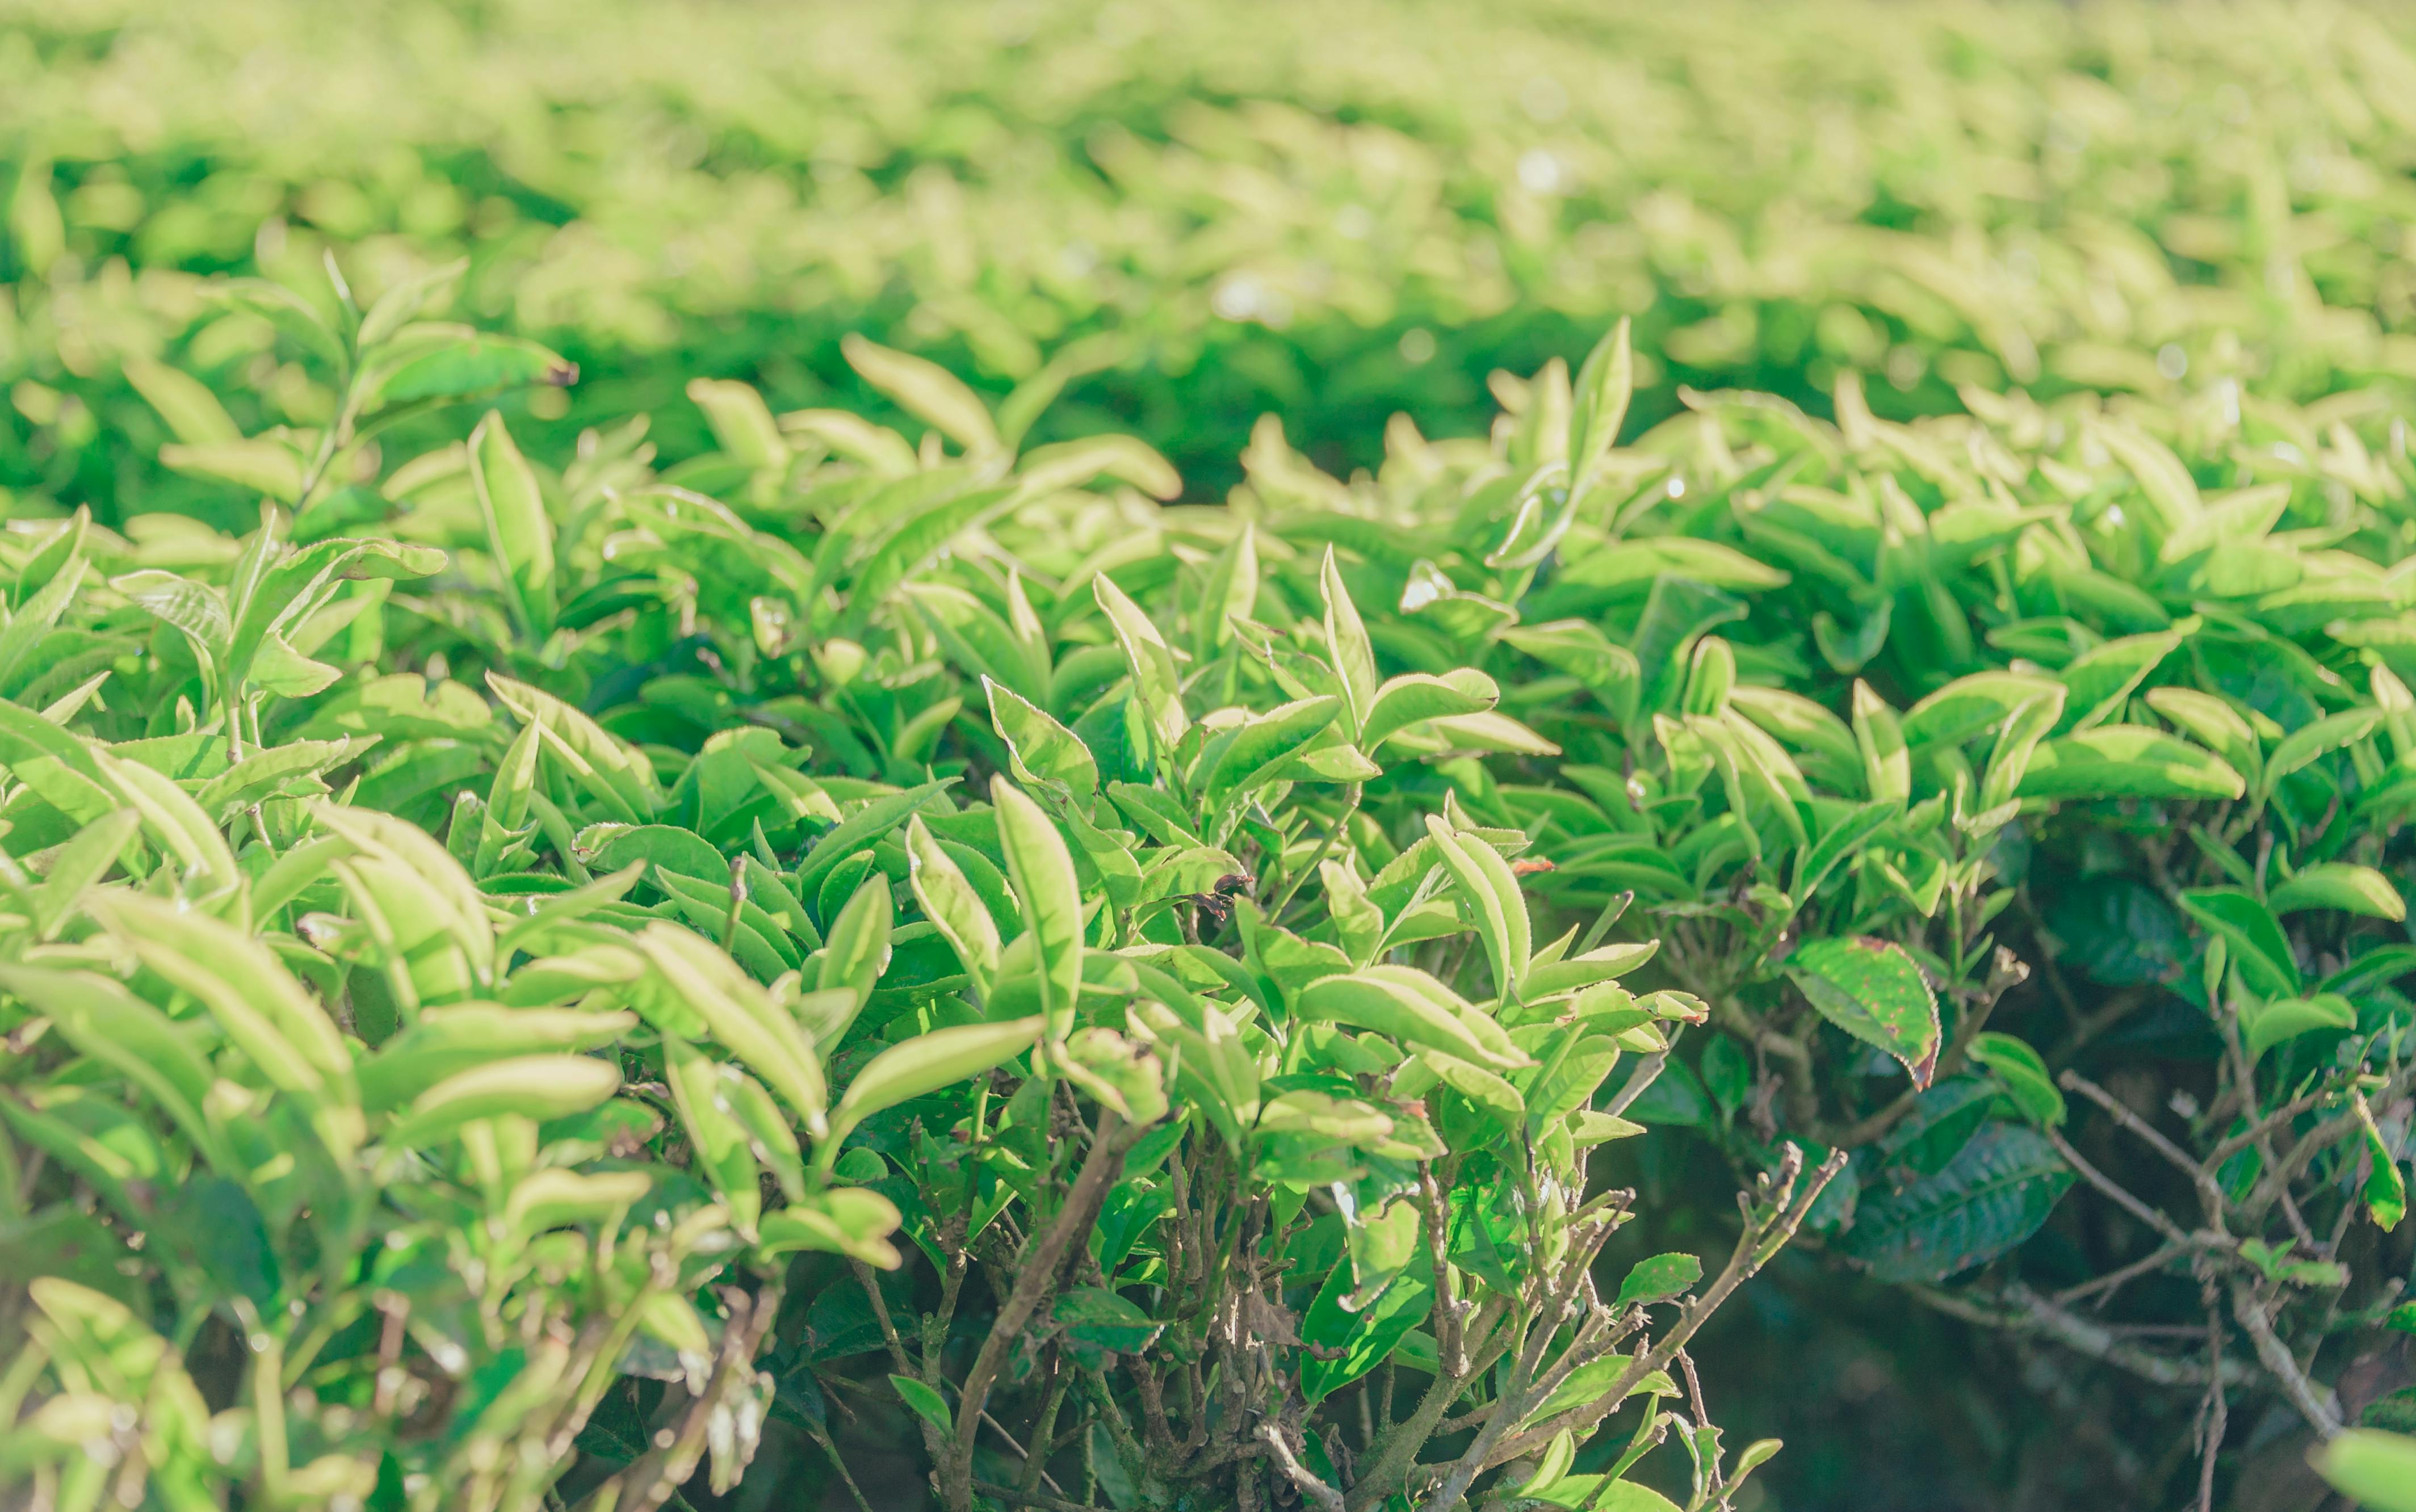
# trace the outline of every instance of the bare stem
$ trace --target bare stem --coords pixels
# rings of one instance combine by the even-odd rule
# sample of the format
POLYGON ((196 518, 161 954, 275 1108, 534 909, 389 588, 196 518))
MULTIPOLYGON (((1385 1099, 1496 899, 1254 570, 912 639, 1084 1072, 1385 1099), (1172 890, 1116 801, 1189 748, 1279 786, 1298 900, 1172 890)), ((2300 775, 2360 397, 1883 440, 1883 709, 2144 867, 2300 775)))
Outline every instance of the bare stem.
POLYGON ((1068 1253, 1095 1218, 1099 1207, 1120 1172, 1129 1143, 1123 1123, 1112 1111, 1103 1110, 1088 1156, 1054 1221, 1020 1257, 1017 1283, 999 1310, 961 1389, 952 1441, 943 1466, 943 1499, 957 1512, 970 1512, 974 1436, 990 1388, 1024 1326, 1052 1289, 1068 1253))

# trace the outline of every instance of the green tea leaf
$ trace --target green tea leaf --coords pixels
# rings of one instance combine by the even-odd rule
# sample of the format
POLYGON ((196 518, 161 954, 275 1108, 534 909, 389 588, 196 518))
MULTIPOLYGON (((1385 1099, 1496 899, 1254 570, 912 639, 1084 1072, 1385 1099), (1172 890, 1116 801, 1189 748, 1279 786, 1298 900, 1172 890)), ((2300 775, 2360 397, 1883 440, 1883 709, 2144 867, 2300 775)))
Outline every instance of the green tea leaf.
POLYGON ((771 1259, 798 1249, 838 1253, 883 1270, 897 1270, 903 1262, 888 1237, 901 1226, 902 1217, 895 1204, 879 1193, 860 1188, 839 1188, 817 1193, 764 1217, 759 1227, 758 1252, 771 1259))
POLYGON ((466 399, 508 388, 540 385, 561 388, 577 382, 578 368, 546 347, 520 338, 477 332, 467 327, 423 324, 402 327, 366 380, 367 410, 388 409, 420 402, 466 399))
POLYGON ((2076 1178, 2043 1135, 2024 1126, 1995 1124, 1983 1128, 1943 1170, 1899 1191, 1865 1191, 1840 1247, 1882 1280, 1938 1281, 2013 1249, 2042 1227, 2059 1198, 2076 1178))
POLYGON ((552 630, 556 608, 553 531, 536 476, 508 433, 500 416, 490 411, 470 436, 471 476, 485 525, 490 552, 507 582, 512 610, 528 637, 540 641, 552 630))
POLYGON ((211 446, 241 442, 241 431, 211 389, 199 380, 180 370, 151 360, 129 357, 122 367, 128 382, 165 421, 179 442, 189 446, 211 446))
POLYGON ((2185 913, 2230 945, 2231 963, 2253 991, 2269 996, 2295 996, 2303 985, 2299 968, 2287 935, 2272 911, 2244 891, 2232 888, 2200 888, 2182 891, 2179 900, 2185 913))
POLYGON ((1635 381, 1630 320, 1623 316, 1614 329, 1594 347, 1581 368, 1575 384, 1567 446, 1571 496, 1582 496, 1594 482, 1609 451, 1614 446, 1628 409, 1635 381))
POLYGON ((953 1437, 953 1421, 944 1397, 932 1387, 911 1377, 893 1373, 887 1378, 901 1399, 918 1416, 944 1436, 953 1437))
POLYGON ((1036 705, 985 675, 982 681, 991 713, 992 723, 1008 748, 1010 767, 1018 782, 1033 784, 1048 781, 1062 783, 1077 795, 1086 796, 1098 791, 1098 768, 1088 747, 1072 732, 1036 705))
POLYGON ((106 928, 153 973, 204 1005, 227 1035, 271 1084, 288 1092, 318 1096, 339 1104, 355 1098, 351 1057, 327 1013, 257 939, 223 922, 154 899, 116 892, 89 905, 106 928))
POLYGON ((2026 1119, 2047 1127, 2061 1126, 2068 1115, 2063 1097, 2056 1086, 2043 1058, 2023 1040, 1997 1032, 1985 1032, 1973 1036, 1966 1051, 1972 1063, 1987 1067, 2004 1083, 2008 1095, 2026 1119))
POLYGON ((699 378, 690 380, 684 392, 703 412, 720 447, 753 470, 778 470, 787 467, 792 454, 771 412, 755 387, 737 381, 699 378))
POLYGON ((730 1212, 732 1226, 742 1233, 753 1231, 761 1215, 761 1184, 746 1129, 732 1111, 715 1062, 680 1037, 667 1035, 662 1039, 664 1072, 690 1147, 694 1169, 706 1178, 730 1212))
POLYGON ((2322 756, 2367 738, 2382 721, 2383 711, 2374 707, 2362 707, 2325 717, 2290 733, 2275 746, 2266 760, 2258 787, 2259 797, 2269 796, 2285 778, 2302 769, 2322 756))
POLYGON ((886 877, 876 873, 865 879, 833 920, 821 956, 817 990, 826 991, 842 989, 854 993, 860 1001, 868 998, 890 962, 894 901, 886 877))
POLYGON ((1505 1002, 1516 999, 1532 954, 1531 927, 1524 895, 1507 864, 1491 846, 1477 839, 1457 835, 1440 816, 1428 815, 1426 825, 1442 865, 1452 876, 1463 900, 1477 921, 1477 930, 1491 962, 1496 990, 1505 1002))
POLYGON ((2323 1476, 2337 1489, 2372 1512, 2416 1512, 2416 1438, 2370 1429, 2349 1429, 2321 1444, 2311 1455, 2323 1476))
POLYGON ((1353 727, 1363 726, 1370 714, 1377 691, 1377 674, 1372 647, 1360 616, 1340 576, 1334 551, 1329 547, 1321 562, 1320 582, 1324 609, 1324 636, 1334 673, 1339 678, 1353 727))
POLYGON ((2042 744, 2031 757, 2016 793, 2023 798, 2121 798, 2229 799, 2243 795, 2246 787, 2239 773, 2210 752, 2144 727, 2108 724, 2042 744))
POLYGON ((910 412, 974 453, 997 451, 1003 446, 988 409, 974 393, 947 370, 931 362, 881 345, 852 333, 841 340, 845 358, 864 379, 910 412))
POLYGON ((1372 752, 1395 733, 1436 718, 1470 715, 1492 709, 1501 697, 1494 680, 1474 670, 1463 668, 1440 675, 1411 673, 1389 679, 1376 688, 1360 722, 1356 743, 1363 751, 1372 752))
POLYGON ((542 1119, 561 1117, 591 1109, 612 1096, 622 1084, 618 1068, 607 1061, 584 1055, 534 1055, 502 1059, 458 1073, 422 1093, 382 1136, 385 1143, 400 1148, 420 1148, 455 1137, 472 1122, 505 1116, 542 1119))
POLYGON ((2362 1093, 2351 1093, 2351 1105, 2358 1119, 2370 1167, 2363 1193, 2369 1215, 2378 1227, 2389 1232, 2406 1216, 2408 1204, 2407 1184, 2390 1144, 2381 1132, 2362 1093))
POLYGON ((1015 891, 1036 950, 1041 1006, 1053 1036, 1061 1037, 1071 1029, 1071 1017, 1081 981, 1084 917, 1081 891, 1065 839, 1038 805, 1004 779, 993 780, 991 789, 999 840, 1015 891))
POLYGON ((2268 892, 2267 906, 2276 916, 2320 907, 2399 923, 2408 916, 2405 900, 2383 874, 2371 868, 2348 863, 2327 862, 2307 866, 2268 892))
POLYGON ((1127 662, 1136 690, 1149 715, 1150 731, 1159 749, 1171 749, 1191 725, 1182 703, 1180 679, 1171 651, 1143 611, 1110 580, 1101 574, 1093 580, 1094 597, 1108 617, 1127 662))
POLYGON ((2252 1067, 2267 1049, 2305 1034, 2328 1030, 2353 1029, 2358 1019, 2354 1005, 2338 993, 2318 993, 2311 997, 2288 997, 2241 1005, 2245 1052, 2252 1067))
POLYGON ((1326 1357, 1310 1356, 1300 1368, 1304 1399, 1315 1403, 1365 1374, 1389 1355, 1403 1338, 1430 1314, 1435 1292, 1431 1277, 1409 1271, 1363 1311, 1348 1311, 1341 1304, 1351 1288, 1351 1266, 1339 1264, 1331 1271, 1301 1320, 1303 1340, 1335 1353, 1326 1357))
POLYGON ((1910 768, 1907 741, 1896 715, 1865 683, 1857 680, 1852 694, 1853 733, 1864 764, 1866 791, 1873 801, 1903 803, 1910 797, 1910 768))
POLYGON ((1068 1338, 1100 1351, 1136 1355, 1150 1347, 1163 1328, 1136 1304, 1113 1292, 1095 1287, 1075 1288, 1058 1296, 1051 1317, 1068 1338))
POLYGON ((808 1132, 820 1133, 825 1117, 826 1087, 816 1051, 795 1021, 783 1011, 722 952, 689 931, 667 923, 655 923, 638 934, 634 942, 661 985, 661 993, 639 994, 632 1003, 640 1012, 672 1033, 681 1033, 693 1021, 725 1046, 787 1102, 808 1132))
POLYGON ((858 1072, 830 1113, 830 1135, 821 1145, 823 1170, 828 1172, 848 1134, 870 1114, 978 1075, 1033 1049, 1040 1040, 1045 1020, 1033 1018, 934 1030, 881 1051, 858 1072))
POLYGON ((1515 1049, 1500 1029, 1459 1000, 1442 983, 1412 967, 1379 965, 1352 975, 1324 977, 1305 987, 1295 997, 1294 1009, 1305 1018, 1370 1029, 1408 1045, 1425 1046, 1481 1066, 1513 1069, 1532 1064, 1532 1058, 1515 1049))
POLYGON ((986 999, 997 975, 1003 945, 994 917, 957 861, 945 851, 918 816, 909 822, 906 842, 910 886, 925 915, 948 942, 971 979, 975 996, 986 999))

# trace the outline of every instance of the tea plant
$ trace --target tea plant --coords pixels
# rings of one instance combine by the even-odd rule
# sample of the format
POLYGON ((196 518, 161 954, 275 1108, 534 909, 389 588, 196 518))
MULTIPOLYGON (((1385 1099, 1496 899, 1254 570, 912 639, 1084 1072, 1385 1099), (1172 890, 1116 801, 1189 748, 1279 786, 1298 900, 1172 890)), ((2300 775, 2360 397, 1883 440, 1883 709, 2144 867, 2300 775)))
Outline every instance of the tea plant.
POLYGON ((551 353, 416 318, 445 296, 445 271, 357 307, 241 283, 219 295, 275 314, 287 357, 344 399, 325 426, 242 438, 206 391, 152 373, 152 401, 195 434, 179 465, 277 499, 242 540, 153 515, 117 535, 81 515, 12 531, 0 665, 11 914, 11 1266, 32 1278, 7 1472, 69 1505, 106 1494, 620 1506, 727 1490, 747 1463, 847 1465, 868 1441, 915 1441, 944 1504, 1455 1504, 1472 1493, 1590 1505, 1727 1504, 1773 1444, 1725 1454, 1686 1348, 1712 1310, 1793 1235, 1953 1316, 2055 1344, 2175 1392, 2171 1453, 2137 1483, 2217 1486, 2238 1412, 2278 1401, 2321 1437, 2392 1414, 2385 1324, 2404 1322, 2408 970, 2395 832, 2409 742, 2397 563, 2413 472, 2385 416, 2289 409, 2219 385, 2180 411, 1969 391, 1965 416, 1892 424, 1842 385, 1834 426, 1765 396, 1717 394, 1623 444, 1638 360, 1623 327, 1580 367, 1494 383, 1508 410, 1488 439, 1432 442, 1397 422, 1379 473, 1336 480, 1261 426, 1227 509, 1161 507, 1180 479, 1129 437, 1025 447, 1054 378, 992 406, 937 367, 866 341, 848 355, 920 437, 829 409, 777 415, 746 385, 692 385, 718 447, 657 471, 642 426, 589 434, 557 474, 488 415, 462 444, 393 459, 400 413, 566 374, 551 353), (1747 1184, 1723 1266, 1674 1252, 1596 1277, 1596 1256, 1652 1204, 1595 1171, 1594 1151, 1653 1124, 1697 1131, 1747 1184), (2145 1067, 2120 1048, 2148 1034, 2185 1052, 2145 1067))
POLYGON ((652 481, 633 437, 596 441, 560 479, 538 473, 491 416, 466 444, 373 476, 369 447, 389 410, 558 374, 551 354, 413 319, 441 276, 333 319, 244 285, 349 396, 324 430, 225 442, 191 462, 234 480, 293 479, 242 541, 181 528, 120 537, 79 515, 13 537, 0 661, 6 791, 10 1267, 29 1278, 0 1470, 46 1505, 644 1506, 732 1488, 775 1423, 841 1459, 830 1421, 875 1393, 914 1413, 943 1504, 1063 1499, 1060 1474, 1122 1503, 1458 1504, 1481 1477, 1564 1504, 1669 1505, 1624 1472, 1675 1432, 1696 1507, 1726 1503, 1776 1444, 1725 1453, 1684 1349, 1708 1315, 1794 1234, 1843 1162, 1783 1149, 1753 1182, 1726 1263, 1661 1255, 1598 1291, 1593 1263, 1636 1201, 1588 1173, 1593 1150, 1641 1128, 1592 1104, 1623 1054, 1660 1054, 1698 1000, 1619 987, 1651 947, 1600 943, 1617 910, 1539 945, 1516 862, 1528 837, 1470 819, 1436 775, 1487 750, 1549 754, 1474 668, 1376 677, 1376 647, 1330 551, 1296 624, 1243 532, 1216 560, 1216 593, 1153 615, 1098 571, 1039 591, 944 548, 1013 524, 1065 549, 1107 501, 1067 487, 1121 473, 1160 485, 1165 464, 1123 441, 1013 454, 987 411, 937 370, 869 345, 856 359, 966 445, 960 459, 831 414, 774 422, 746 390, 699 387, 732 451, 652 481), (338 534, 400 506, 414 535, 477 528, 466 562, 409 540, 338 534), (896 1369, 877 1385, 840 1365, 847 1317, 896 1369), (671 623, 684 671, 612 682, 671 623), (795 730, 886 776, 809 775, 795 730), (671 477, 710 482, 787 527, 777 537, 671 477), (970 763, 989 801, 956 795, 970 763))

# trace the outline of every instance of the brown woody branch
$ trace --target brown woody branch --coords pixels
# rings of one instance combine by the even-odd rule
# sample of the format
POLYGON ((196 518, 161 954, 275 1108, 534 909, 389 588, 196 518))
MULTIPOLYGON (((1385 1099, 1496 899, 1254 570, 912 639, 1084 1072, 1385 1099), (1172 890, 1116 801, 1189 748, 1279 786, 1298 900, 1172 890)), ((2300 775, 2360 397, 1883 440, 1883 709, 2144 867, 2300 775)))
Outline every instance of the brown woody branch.
POLYGON ((1055 1220, 1021 1253, 1016 1284, 1000 1309, 962 1386, 951 1443, 942 1465, 944 1501, 957 1512, 970 1512, 975 1432, 991 1385, 1024 1326, 1055 1287, 1058 1273, 1078 1239, 1095 1221, 1099 1206, 1121 1172, 1125 1154, 1132 1142, 1122 1122, 1112 1111, 1102 1110, 1096 1138, 1055 1220))

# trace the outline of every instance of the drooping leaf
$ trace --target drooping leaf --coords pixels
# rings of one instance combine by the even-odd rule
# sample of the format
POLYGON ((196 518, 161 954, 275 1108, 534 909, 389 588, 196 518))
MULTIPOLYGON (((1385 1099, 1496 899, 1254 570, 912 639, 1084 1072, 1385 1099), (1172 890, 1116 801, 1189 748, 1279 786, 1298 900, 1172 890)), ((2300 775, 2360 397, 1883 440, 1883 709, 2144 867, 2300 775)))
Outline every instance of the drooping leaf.
POLYGON ((2370 1169, 2362 1192, 2369 1214, 2378 1227, 2389 1232, 2406 1216, 2408 1204, 2407 1184, 2390 1142, 2384 1138, 2363 1094, 2351 1093, 2351 1104, 2358 1119, 2370 1169))
POLYGON ((823 1143, 824 1170, 834 1163, 848 1132, 872 1113, 980 1074, 1031 1049, 1038 1040, 1045 1024, 1036 1018, 938 1029, 886 1049, 860 1069, 830 1113, 830 1137, 823 1143))
POLYGON ((2010 1035, 1991 1031, 1973 1036, 1966 1052, 1971 1060, 1994 1072, 2004 1084, 2008 1095, 2026 1118, 2045 1126, 2060 1126, 2067 1117, 2062 1094, 2058 1090, 2042 1057, 2025 1042, 2010 1035))
POLYGON ((2227 799, 2242 796, 2246 787, 2240 775, 2212 753, 2157 732, 2136 726, 2106 724, 2042 744, 2032 755, 2017 791, 2020 797, 2066 799, 2125 798, 2227 799))
POLYGON ((2196 921, 2225 941, 2230 948, 2230 961, 2253 991, 2271 996, 2294 996, 2301 989, 2300 970, 2288 938, 2271 910, 2242 890, 2231 888, 2185 889, 2180 896, 2181 907, 2196 921))
POLYGON ((2366 866, 2325 861, 2306 867, 2268 892, 2267 905, 2276 916, 2321 907, 2399 923, 2408 915, 2405 900, 2383 874, 2366 866))

